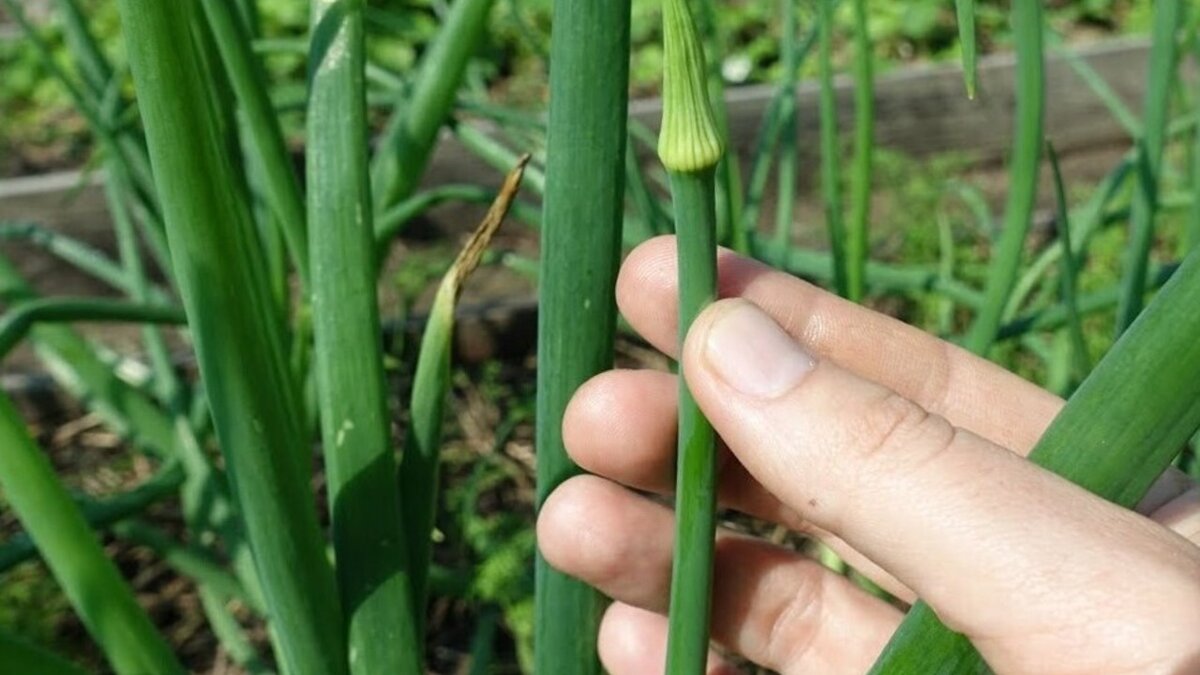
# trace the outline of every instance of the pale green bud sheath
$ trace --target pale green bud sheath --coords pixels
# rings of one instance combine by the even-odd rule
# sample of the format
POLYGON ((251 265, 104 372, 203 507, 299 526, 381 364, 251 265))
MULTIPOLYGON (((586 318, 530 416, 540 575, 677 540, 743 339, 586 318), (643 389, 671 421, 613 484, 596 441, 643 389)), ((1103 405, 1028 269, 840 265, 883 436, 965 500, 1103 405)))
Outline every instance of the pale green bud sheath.
MULTIPOLYGON (((714 171, 724 149, 707 92, 705 58, 696 26, 686 0, 665 0, 663 10, 665 51, 664 110, 658 152, 670 178, 675 215, 678 253, 679 295, 679 339, 680 345, 696 316, 716 297, 716 197, 714 171)), ((670 675, 702 675, 706 664, 709 635, 716 499, 716 459, 714 431, 689 393, 681 370, 679 397, 675 556, 672 575, 666 672, 670 675)))
POLYGON ((695 22, 686 0, 665 0, 663 10, 663 29, 665 57, 663 91, 663 116, 657 151, 661 162, 669 172, 692 173, 715 167, 723 155, 723 146, 707 91, 706 60, 695 22))

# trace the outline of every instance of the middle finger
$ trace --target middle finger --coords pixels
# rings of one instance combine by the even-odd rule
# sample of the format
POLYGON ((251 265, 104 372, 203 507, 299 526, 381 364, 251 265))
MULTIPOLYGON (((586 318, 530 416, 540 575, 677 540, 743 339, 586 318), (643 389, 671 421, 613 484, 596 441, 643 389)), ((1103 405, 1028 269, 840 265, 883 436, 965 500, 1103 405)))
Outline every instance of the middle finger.
MULTIPOLYGON (((850 581, 797 554, 748 537, 729 534, 718 536, 714 559, 711 623, 712 638, 756 663, 780 672, 863 672, 870 666, 902 618, 899 610, 863 592, 850 581)), ((667 609, 673 551, 674 516, 668 508, 644 499, 615 484, 593 476, 580 476, 567 481, 550 495, 538 519, 538 537, 540 549, 553 566, 586 582, 618 601, 663 614, 667 609)))

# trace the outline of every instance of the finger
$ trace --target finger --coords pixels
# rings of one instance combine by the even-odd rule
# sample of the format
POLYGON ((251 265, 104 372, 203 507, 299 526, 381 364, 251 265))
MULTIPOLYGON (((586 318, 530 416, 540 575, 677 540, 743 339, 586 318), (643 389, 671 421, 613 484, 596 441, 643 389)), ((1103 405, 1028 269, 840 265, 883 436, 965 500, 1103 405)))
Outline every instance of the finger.
MULTIPOLYGON (((866 379, 878 382, 953 423, 1019 452, 1027 454, 1062 405, 1061 399, 989 362, 904 323, 835 296, 797 278, 723 249, 718 256, 719 297, 742 297, 761 307, 812 354, 829 360, 866 379)), ((616 295, 623 315, 642 336, 665 353, 677 356, 677 270, 674 237, 661 237, 646 242, 633 251, 622 265, 616 295)))
MULTIPOLYGON (((899 611, 861 591, 848 580, 795 553, 744 536, 719 536, 715 553, 711 630, 713 639, 756 663, 783 672, 862 672, 871 664, 900 620, 899 611)), ((667 610, 673 543, 673 516, 670 510, 598 477, 582 476, 567 481, 549 497, 540 513, 537 528, 539 545, 550 564, 593 585, 616 600, 662 614, 667 610)))
MULTIPOLYGON (((613 675, 660 675, 665 669, 668 630, 666 616, 618 602, 614 602, 606 611, 601 623, 598 641, 600 659, 607 672, 613 675)), ((738 675, 738 669, 714 651, 710 650, 705 675, 738 675)))
MULTIPOLYGON (((792 276, 724 249, 718 255, 719 297, 741 297, 761 307, 810 353, 828 360, 865 379, 878 383, 952 423, 1023 455, 1028 454, 1063 404, 1061 399, 990 362, 895 319, 856 305, 792 276)), ((617 285, 617 298, 622 312, 638 332, 664 353, 677 356, 677 274, 675 240, 670 236, 653 239, 636 248, 623 263, 617 285)), ((1147 514, 1196 485, 1176 469, 1170 469, 1153 486, 1138 510, 1147 514)))
POLYGON ((1164 504, 1153 512, 1150 517, 1157 522, 1175 531, 1193 543, 1200 545, 1200 487, 1193 487, 1174 499, 1164 504))
MULTIPOLYGON (((1129 511, 1125 511, 967 431, 963 431, 894 392, 806 352, 766 314, 746 301, 719 301, 696 321, 685 343, 682 371, 699 404, 736 457, 768 490, 881 565, 927 600, 950 626, 969 635, 996 669, 1029 669, 1024 655, 1062 653, 1087 663, 1098 655, 1080 652, 1084 645, 1106 644, 1133 654, 1172 653, 1188 639, 1177 626, 1200 629, 1200 551, 1182 538, 1129 511), (1157 611, 1131 614, 1113 608, 1149 606, 1157 611), (1157 624, 1170 616, 1169 629, 1157 624)), ((1112 664, 1096 662, 1094 672, 1105 671, 1112 664)))
MULTIPOLYGON (((572 399, 565 413, 563 426, 565 446, 572 459, 583 469, 636 489, 670 495, 674 490, 675 442, 678 380, 674 375, 655 371, 623 370, 604 373, 588 381, 572 399)), ((914 597, 912 592, 873 563, 827 532, 815 527, 765 489, 722 447, 718 483, 720 502, 726 507, 821 539, 849 564, 897 597, 911 601, 914 597)))
MULTIPOLYGON (((623 370, 603 373, 586 382, 572 399, 564 413, 563 440, 569 455, 582 468, 633 488, 665 494, 673 493, 678 379, 674 375, 650 370, 623 370)), ((729 454, 722 448, 720 484, 722 503, 747 514, 794 528, 802 528, 804 524, 797 514, 767 492, 735 461, 724 461, 729 454)))

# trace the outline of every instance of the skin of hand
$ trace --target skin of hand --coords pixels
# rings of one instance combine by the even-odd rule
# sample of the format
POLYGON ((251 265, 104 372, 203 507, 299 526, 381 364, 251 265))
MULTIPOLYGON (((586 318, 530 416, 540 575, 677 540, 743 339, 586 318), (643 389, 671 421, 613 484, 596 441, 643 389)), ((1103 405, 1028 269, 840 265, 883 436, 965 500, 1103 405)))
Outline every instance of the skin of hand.
MULTIPOLYGON (((1023 459, 1064 403, 1060 399, 990 363, 894 319, 872 312, 755 262, 722 250, 719 256, 719 300, 693 324, 679 358, 689 386, 723 440, 720 493, 722 506, 819 537, 863 573, 904 600, 926 599, 948 626, 967 635, 996 672, 1049 674, 1200 673, 1200 490, 1176 470, 1165 473, 1135 513, 1106 502, 1023 459)), ((673 529, 672 511, 634 491, 669 493, 674 477, 676 377, 659 371, 610 371, 589 381, 574 397, 563 420, 567 450, 591 474, 570 479, 548 497, 538 517, 538 544, 550 564, 599 588, 615 600, 601 622, 600 659, 613 675, 663 673, 673 529)), ((720 532, 714 564, 712 637, 720 647, 780 673, 859 673, 867 671, 903 617, 901 612, 809 559, 743 534, 720 532)), ((659 350, 676 357, 676 264, 673 238, 651 239, 632 253, 622 267, 616 294, 622 312, 634 328, 659 350)), ((708 673, 735 673, 735 668, 714 649, 708 673)))

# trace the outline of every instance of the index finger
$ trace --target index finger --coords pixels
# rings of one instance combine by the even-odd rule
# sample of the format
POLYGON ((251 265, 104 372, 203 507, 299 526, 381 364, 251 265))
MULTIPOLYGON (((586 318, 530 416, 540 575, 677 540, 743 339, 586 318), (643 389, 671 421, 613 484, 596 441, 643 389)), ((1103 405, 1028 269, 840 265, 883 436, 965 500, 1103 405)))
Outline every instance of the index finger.
MULTIPOLYGON (((879 383, 951 422, 1022 454, 1028 454, 1064 403, 1060 398, 986 360, 895 319, 842 299, 802 280, 722 248, 718 255, 718 295, 723 298, 743 297, 763 309, 808 351, 863 378, 879 383)), ((617 286, 617 301, 624 316, 645 339, 667 355, 677 356, 677 267, 674 237, 655 238, 634 249, 622 266, 617 286)))

